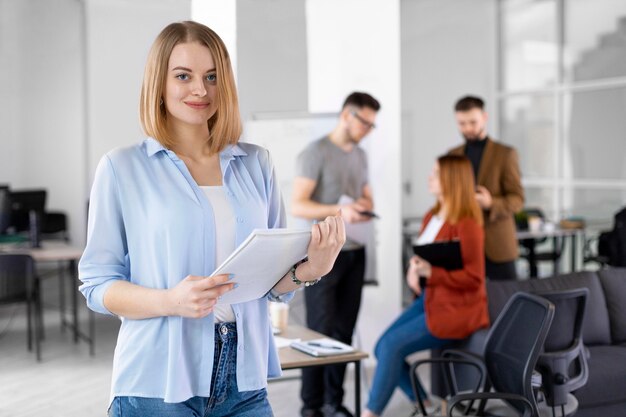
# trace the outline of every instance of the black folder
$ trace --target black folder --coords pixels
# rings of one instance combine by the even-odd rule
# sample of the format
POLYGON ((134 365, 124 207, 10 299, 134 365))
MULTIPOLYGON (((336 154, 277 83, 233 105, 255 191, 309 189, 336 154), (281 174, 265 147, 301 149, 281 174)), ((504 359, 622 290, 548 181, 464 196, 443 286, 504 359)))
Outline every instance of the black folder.
POLYGON ((423 245, 414 245, 413 248, 414 253, 418 256, 429 262, 433 266, 442 267, 448 270, 455 270, 463 268, 463 262, 461 254, 460 240, 451 240, 449 241, 439 241, 423 245))

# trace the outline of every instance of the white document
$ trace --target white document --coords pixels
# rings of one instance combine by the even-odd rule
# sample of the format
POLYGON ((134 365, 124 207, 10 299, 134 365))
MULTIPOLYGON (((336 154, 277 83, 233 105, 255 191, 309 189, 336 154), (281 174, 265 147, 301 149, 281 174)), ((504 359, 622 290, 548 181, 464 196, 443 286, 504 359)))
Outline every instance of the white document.
POLYGON ((274 335, 275 345, 277 349, 290 346, 291 344, 296 342, 300 342, 301 340, 300 338, 292 339, 286 338, 279 336, 274 335))
MULTIPOLYGON (((351 223, 345 222, 345 228, 346 234, 346 238, 361 245, 366 245, 369 241, 371 233, 372 221, 364 221, 366 222, 351 223)), ((351 197, 346 195, 342 195, 337 203, 340 205, 348 205, 353 203, 354 199, 351 197)))
POLYGON ((320 338, 307 341, 296 341, 291 343, 291 347, 316 357, 331 356, 354 352, 355 349, 351 346, 329 338, 320 338))
POLYGON ((308 230, 278 229, 255 229, 248 237, 211 275, 226 274, 234 274, 232 282, 237 283, 238 287, 226 293, 218 300, 218 304, 233 304, 245 302, 263 297, 289 270, 295 263, 305 258, 312 233, 308 230))

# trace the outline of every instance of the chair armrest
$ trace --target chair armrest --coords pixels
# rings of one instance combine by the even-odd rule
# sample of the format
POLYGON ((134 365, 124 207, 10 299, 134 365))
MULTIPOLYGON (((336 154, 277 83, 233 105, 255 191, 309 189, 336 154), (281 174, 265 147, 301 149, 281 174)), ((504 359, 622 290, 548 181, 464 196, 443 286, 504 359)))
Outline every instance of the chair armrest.
MULTIPOLYGON (((480 393, 458 394, 451 398, 448 402, 448 417, 452 417, 454 408, 463 404, 463 402, 470 401, 470 404, 477 400, 481 400, 481 409, 486 401, 493 399, 498 399, 510 401, 518 401, 524 404, 524 413, 521 417, 532 417, 534 414, 534 408, 530 401, 524 397, 516 394, 506 393, 484 392, 478 392, 480 393)), ((477 415, 483 415, 483 410, 479 409, 477 415)))
POLYGON ((442 352, 441 356, 444 358, 458 358, 467 360, 482 364, 484 367, 484 361, 482 356, 476 353, 470 351, 453 349, 447 349, 442 352))
MULTIPOLYGON (((485 383, 487 372, 486 367, 481 359, 475 355, 471 354, 466 357, 443 357, 426 359, 417 361, 412 364, 410 370, 410 375, 412 388, 418 403, 418 407, 423 415, 427 415, 423 401, 422 394, 418 388, 421 384, 417 371, 420 366, 428 364, 431 365, 439 364, 442 368, 444 377, 449 391, 452 395, 456 395, 459 391, 454 374, 454 366, 463 365, 474 367, 480 374, 473 392, 479 392, 484 390, 485 383)), ((473 403, 469 404, 470 409, 473 403)))

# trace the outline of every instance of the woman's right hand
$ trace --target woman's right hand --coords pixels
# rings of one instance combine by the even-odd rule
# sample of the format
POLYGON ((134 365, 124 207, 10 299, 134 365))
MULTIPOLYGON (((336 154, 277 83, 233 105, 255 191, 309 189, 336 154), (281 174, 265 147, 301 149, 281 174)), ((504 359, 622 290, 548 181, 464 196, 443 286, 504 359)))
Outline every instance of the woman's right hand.
POLYGON ((223 274, 208 277, 204 276, 197 276, 189 275, 174 287, 168 290, 168 310, 172 316, 180 316, 190 318, 200 318, 205 317, 211 313, 219 297, 234 288, 235 283, 229 283, 229 274, 223 274))

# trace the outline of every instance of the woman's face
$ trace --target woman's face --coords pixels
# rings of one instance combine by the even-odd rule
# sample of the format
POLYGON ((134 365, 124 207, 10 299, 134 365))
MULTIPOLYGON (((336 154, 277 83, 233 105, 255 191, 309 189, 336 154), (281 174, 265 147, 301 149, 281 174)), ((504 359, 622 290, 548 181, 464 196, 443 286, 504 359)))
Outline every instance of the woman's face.
POLYGON ((441 196, 441 187, 439 171, 439 165, 436 161, 428 178, 428 186, 429 192, 438 198, 441 196))
POLYGON ((208 48, 200 43, 180 43, 174 47, 169 59, 164 96, 164 104, 166 108, 168 124, 180 127, 207 125, 207 121, 214 115, 217 109, 216 97, 217 93, 217 83, 215 66, 212 55, 208 48))

